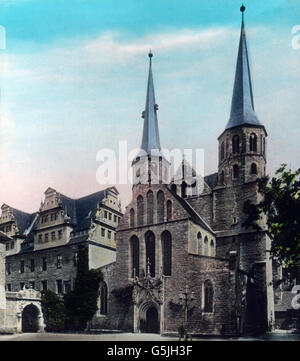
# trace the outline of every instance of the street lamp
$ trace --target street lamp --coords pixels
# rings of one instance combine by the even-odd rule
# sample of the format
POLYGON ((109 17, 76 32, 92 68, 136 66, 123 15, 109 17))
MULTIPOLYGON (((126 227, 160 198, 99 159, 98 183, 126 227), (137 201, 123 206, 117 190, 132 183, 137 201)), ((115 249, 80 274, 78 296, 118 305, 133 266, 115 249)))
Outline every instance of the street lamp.
POLYGON ((186 284, 185 290, 180 292, 179 296, 180 302, 180 303, 183 307, 184 311, 184 316, 185 334, 185 341, 189 340, 188 339, 188 336, 186 331, 187 327, 188 315, 188 310, 190 303, 192 303, 193 302, 195 298, 194 296, 194 292, 189 293, 189 290, 187 285, 186 284))

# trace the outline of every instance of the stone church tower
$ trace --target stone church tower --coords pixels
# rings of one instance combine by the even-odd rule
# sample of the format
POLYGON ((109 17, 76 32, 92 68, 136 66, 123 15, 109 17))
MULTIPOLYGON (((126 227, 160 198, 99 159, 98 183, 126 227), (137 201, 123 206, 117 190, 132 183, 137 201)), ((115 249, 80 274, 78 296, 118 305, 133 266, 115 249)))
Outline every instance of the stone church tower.
MULTIPOLYGON (((157 115, 158 107, 155 100, 152 70, 152 53, 149 54, 150 61, 145 112, 143 112, 144 125, 141 150, 132 164, 134 184, 132 190, 132 198, 117 229, 116 245, 116 263, 103 268, 105 292, 100 298, 106 312, 93 320, 94 327, 128 330, 139 332, 177 333, 183 325, 189 333, 212 335, 236 335, 266 331, 274 321, 272 277, 272 267, 269 255, 270 242, 264 230, 259 233, 243 228, 245 218, 244 205, 247 200, 259 202, 258 179, 265 174, 266 156, 266 130, 255 113, 244 23, 244 5, 241 9, 243 15, 230 118, 226 127, 219 138, 219 157, 218 172, 201 179, 192 173, 195 180, 203 185, 189 190, 185 186, 183 179, 181 185, 169 179, 169 164, 161 152, 157 115)), ((182 161, 182 171, 183 175, 190 165, 182 161)))

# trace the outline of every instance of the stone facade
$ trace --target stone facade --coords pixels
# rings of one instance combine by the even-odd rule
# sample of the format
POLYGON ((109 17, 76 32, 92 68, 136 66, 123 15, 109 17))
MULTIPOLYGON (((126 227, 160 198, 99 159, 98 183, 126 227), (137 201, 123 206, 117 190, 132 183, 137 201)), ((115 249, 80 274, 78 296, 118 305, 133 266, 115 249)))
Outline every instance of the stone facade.
POLYGON ((14 209, 6 205, 2 205, 2 215, 0 219, 0 227, 10 237, 6 242, 6 289, 10 292, 15 292, 27 288, 32 288, 40 291, 51 290, 61 295, 73 289, 77 266, 78 248, 84 246, 88 248, 89 268, 98 268, 115 261, 115 230, 122 216, 121 209, 116 188, 112 187, 103 191, 75 200, 62 195, 52 188, 48 188, 45 193, 45 199, 37 213, 29 214, 14 209))

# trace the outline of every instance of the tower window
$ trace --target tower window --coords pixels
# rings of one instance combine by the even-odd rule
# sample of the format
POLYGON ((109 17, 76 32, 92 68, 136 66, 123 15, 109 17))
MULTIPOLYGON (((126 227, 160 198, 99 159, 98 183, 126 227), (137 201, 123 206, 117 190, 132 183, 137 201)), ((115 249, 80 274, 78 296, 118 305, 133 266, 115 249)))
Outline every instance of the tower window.
POLYGON ((258 152, 257 151, 257 137, 255 133, 251 133, 250 138, 250 151, 258 152))
POLYGON ((257 175, 257 167, 256 163, 252 163, 251 166, 251 174, 253 175, 257 175))
POLYGON ((135 214, 134 209, 130 209, 130 227, 134 227, 135 225, 135 214))
POLYGON ((232 141, 232 150, 233 154, 237 154, 240 153, 240 148, 239 141, 240 143, 239 137, 240 136, 237 135, 233 136, 232 141))
POLYGON ((239 167, 236 163, 233 167, 233 179, 238 179, 239 177, 239 167))
POLYGON ((224 142, 222 142, 221 147, 221 161, 223 161, 225 157, 225 147, 224 142))
POLYGON ((164 203, 165 201, 164 194, 160 189, 157 194, 157 221, 160 222, 164 222, 164 203))
POLYGON ((154 200, 153 193, 150 189, 147 194, 147 224, 152 224, 153 222, 153 206, 154 200))
POLYGON ((137 201, 137 221, 139 226, 143 225, 144 213, 144 205, 143 198, 142 196, 138 196, 137 201))

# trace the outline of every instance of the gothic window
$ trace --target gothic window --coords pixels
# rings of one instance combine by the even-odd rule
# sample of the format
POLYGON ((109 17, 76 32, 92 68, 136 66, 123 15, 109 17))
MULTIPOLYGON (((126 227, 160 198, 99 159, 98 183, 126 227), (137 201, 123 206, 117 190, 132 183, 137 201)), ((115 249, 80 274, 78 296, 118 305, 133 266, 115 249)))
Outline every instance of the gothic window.
POLYGON ((215 255, 215 245, 213 240, 211 240, 210 245, 210 256, 214 257, 215 255))
POLYGON ((135 225, 135 218, 134 220, 135 216, 135 212, 134 209, 130 209, 130 227, 134 227, 135 225))
POLYGON ((172 219, 172 203, 169 199, 167 202, 167 221, 173 220, 172 219))
POLYGON ((204 251, 203 255, 208 256, 208 240, 207 236, 205 236, 204 241, 204 251))
POLYGON ((251 166, 251 173, 252 175, 256 175, 257 173, 257 167, 256 163, 252 163, 251 166))
POLYGON ((142 196, 138 196, 137 201, 137 222, 139 226, 143 225, 144 211, 144 205, 143 198, 142 196))
POLYGON ((167 276, 171 276, 172 268, 172 239, 171 235, 168 231, 164 231, 162 234, 162 257, 163 263, 162 261, 163 271, 163 275, 167 276))
POLYGON ((153 214, 154 198, 153 193, 150 189, 147 194, 147 224, 152 224, 153 222, 153 214))
POLYGON ((202 253, 202 236, 200 232, 198 232, 197 237, 197 244, 198 254, 201 255, 202 253))
POLYGON ((204 306, 203 308, 204 312, 208 313, 212 313, 213 311, 213 288, 212 283, 208 280, 207 279, 204 283, 204 306))
POLYGON ((250 138, 250 151, 258 152, 257 151, 257 135, 255 133, 251 133, 250 138))
POLYGON ((239 176, 239 167, 236 163, 233 167, 233 179, 237 179, 239 176))
POLYGON ((240 153, 239 138, 238 134, 237 136, 236 134, 234 137, 233 135, 232 142, 232 150, 233 154, 237 154, 240 153))
MULTIPOLYGON (((149 261, 150 264, 150 273, 151 277, 155 277, 155 237, 153 233, 154 232, 148 231, 146 234, 145 238, 146 248, 146 265, 147 265, 149 261)), ((147 273, 147 268, 146 271, 147 273)))
POLYGON ((139 277, 139 239, 135 236, 133 236, 130 241, 130 248, 131 266, 131 277, 134 278, 135 276, 139 277))
POLYGON ((108 294, 107 290, 107 286, 105 282, 104 281, 100 289, 100 314, 102 315, 106 315, 107 313, 107 294, 108 294))
POLYGON ((159 222, 163 222, 164 220, 164 201, 165 203, 164 195, 163 191, 159 190, 157 194, 157 221, 159 222))
POLYGON ((221 161, 223 161, 225 157, 225 147, 224 142, 222 142, 221 147, 221 161))

